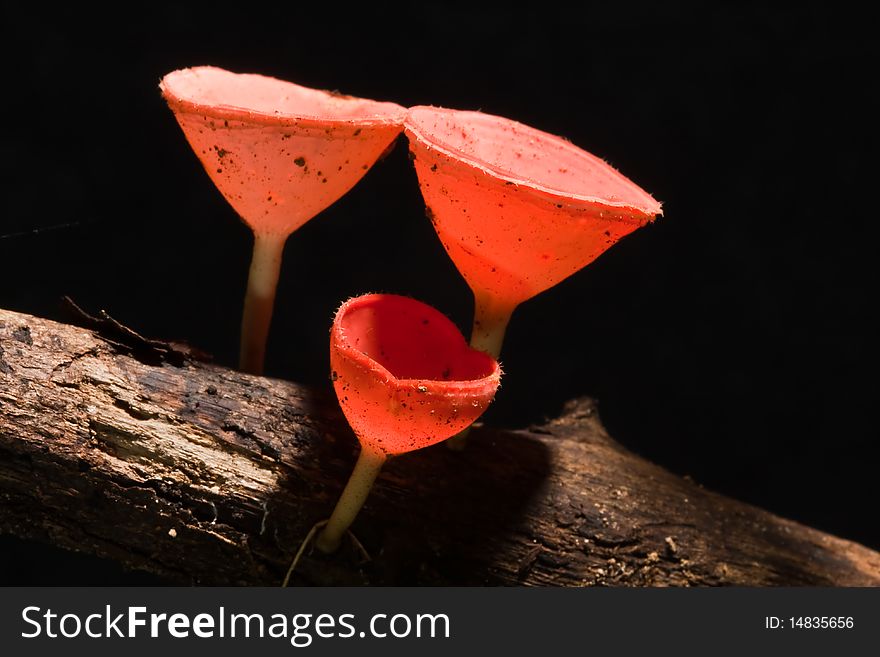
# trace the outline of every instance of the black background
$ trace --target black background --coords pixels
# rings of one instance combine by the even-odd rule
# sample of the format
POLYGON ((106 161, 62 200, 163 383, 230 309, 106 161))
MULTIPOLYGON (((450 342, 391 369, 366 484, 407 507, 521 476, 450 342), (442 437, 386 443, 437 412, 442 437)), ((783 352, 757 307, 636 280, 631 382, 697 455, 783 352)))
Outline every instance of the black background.
MULTIPOLYGON (((604 158, 664 203, 665 217, 628 237, 586 269, 517 309, 502 354, 507 376, 487 422, 517 428, 556 414, 567 398, 587 393, 598 398, 603 419, 613 435, 635 451, 701 484, 879 549, 876 423, 876 196, 877 46, 868 19, 831 4, 804 3, 784 8, 660 4, 643 6, 604 2, 563 10, 547 2, 523 9, 416 3, 401 6, 327 4, 309 12, 290 2, 225 11, 214 6, 128 8, 123 13, 2 9, 4 80, 0 149, 0 306, 63 320, 58 301, 66 293, 90 310, 107 309, 114 317, 152 337, 186 339, 230 366, 236 360, 238 325, 251 246, 250 234, 208 179, 158 93, 158 79, 175 68, 206 63, 406 105, 433 104, 500 114, 560 135, 604 158)), ((287 245, 267 363, 269 375, 327 386, 327 332, 334 310, 346 297, 369 291, 401 292, 433 304, 469 331, 471 295, 433 233, 403 144, 350 193, 293 235, 287 245)), ((0 536, 0 583, 150 583, 155 579, 35 544, 0 536)))

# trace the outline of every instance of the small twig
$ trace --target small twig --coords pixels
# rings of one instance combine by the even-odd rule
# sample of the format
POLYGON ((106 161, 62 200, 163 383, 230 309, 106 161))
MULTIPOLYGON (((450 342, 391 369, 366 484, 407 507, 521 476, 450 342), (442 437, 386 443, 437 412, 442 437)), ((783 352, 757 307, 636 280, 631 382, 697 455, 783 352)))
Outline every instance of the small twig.
MULTIPOLYGON (((281 586, 287 587, 295 569, 308 546, 311 544, 317 532, 328 524, 329 520, 325 520, 317 523, 313 526, 302 543, 289 567, 281 586)), ((372 561, 372 558, 366 549, 356 536, 349 529, 346 533, 350 540, 353 546, 360 555, 361 559, 358 563, 359 566, 372 561)))
POLYGON ((317 523, 312 527, 303 541, 290 565, 281 585, 282 588, 287 587, 294 571, 306 549, 311 543, 318 530, 327 525, 328 520, 324 520, 317 523))
POLYGON ((89 220, 81 220, 46 226, 33 228, 10 233, 0 234, 0 240, 10 239, 14 238, 39 236, 45 233, 87 226, 91 224, 98 223, 98 219, 91 219, 89 220))
POLYGON ((184 343, 166 341, 147 338, 114 318, 103 309, 95 316, 85 311, 66 294, 62 299, 68 311, 72 313, 83 327, 91 329, 115 347, 128 352, 142 360, 152 363, 164 361, 176 366, 181 366, 188 360, 211 361, 210 355, 184 343))

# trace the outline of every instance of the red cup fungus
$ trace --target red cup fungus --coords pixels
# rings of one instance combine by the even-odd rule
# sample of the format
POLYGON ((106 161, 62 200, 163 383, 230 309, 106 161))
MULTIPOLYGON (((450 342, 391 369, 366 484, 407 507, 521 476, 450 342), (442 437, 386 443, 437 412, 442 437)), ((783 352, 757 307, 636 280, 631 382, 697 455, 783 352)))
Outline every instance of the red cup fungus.
POLYGON ((255 241, 242 322, 240 367, 247 372, 262 374, 266 343, 285 241, 292 232, 348 192, 390 146, 402 128, 405 109, 393 103, 380 102, 309 88, 262 75, 233 73, 216 67, 198 67, 174 71, 164 77, 159 86, 185 135, 215 185, 254 233, 255 241))
POLYGON ((320 551, 334 552, 365 501, 375 479, 387 458, 433 445, 454 435, 472 424, 490 404, 500 383, 501 369, 494 357, 470 347, 455 325, 441 313, 430 306, 406 297, 386 294, 369 294, 345 301, 335 316, 330 335, 331 378, 343 412, 361 445, 361 451, 353 472, 329 520, 318 524, 315 529, 323 527, 315 542, 320 551))
POLYGON ((474 422, 491 402, 500 379, 500 368, 492 357, 470 347, 456 326, 444 315, 430 306, 403 296, 374 294, 353 298, 340 308, 331 332, 331 363, 333 384, 346 417, 363 447, 386 456, 392 456, 426 447, 444 440, 474 422))
POLYGON ((587 265, 623 237, 654 219, 661 211, 660 203, 608 164, 567 141, 512 120, 483 113, 422 106, 410 108, 405 127, 427 211, 443 245, 475 295, 475 315, 471 345, 498 358, 509 317, 519 304, 556 284, 587 265))

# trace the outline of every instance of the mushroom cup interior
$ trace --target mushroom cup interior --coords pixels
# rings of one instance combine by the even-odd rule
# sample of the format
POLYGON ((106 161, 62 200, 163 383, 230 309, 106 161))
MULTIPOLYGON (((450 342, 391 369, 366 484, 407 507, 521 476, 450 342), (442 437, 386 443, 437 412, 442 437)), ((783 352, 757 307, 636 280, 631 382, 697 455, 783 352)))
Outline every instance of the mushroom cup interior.
POLYGON ((465 381, 482 379, 496 373, 497 363, 488 355, 470 348, 456 326, 440 312, 426 305, 408 298, 389 295, 372 295, 361 300, 346 311, 339 324, 343 341, 383 367, 397 379, 413 379, 447 381, 465 381))

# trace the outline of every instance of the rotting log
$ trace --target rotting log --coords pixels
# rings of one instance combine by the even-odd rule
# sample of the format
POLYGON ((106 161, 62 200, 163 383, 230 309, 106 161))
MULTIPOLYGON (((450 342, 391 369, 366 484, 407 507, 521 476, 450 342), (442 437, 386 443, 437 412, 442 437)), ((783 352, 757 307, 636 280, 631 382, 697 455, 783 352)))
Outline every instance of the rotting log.
MULTIPOLYGON (((0 531, 99 556, 185 584, 278 585, 295 550, 312 525, 328 516, 354 464, 357 445, 330 393, 287 382, 251 376, 196 360, 185 350, 104 325, 92 331, 0 309, 0 531)), ((711 492, 640 458, 616 443, 603 429, 591 399, 569 402, 562 416, 541 426, 513 432, 478 426, 464 454, 438 446, 389 461, 353 529, 372 558, 368 562, 350 545, 331 557, 311 553, 299 566, 293 584, 334 585, 880 585, 880 553, 711 492)))

